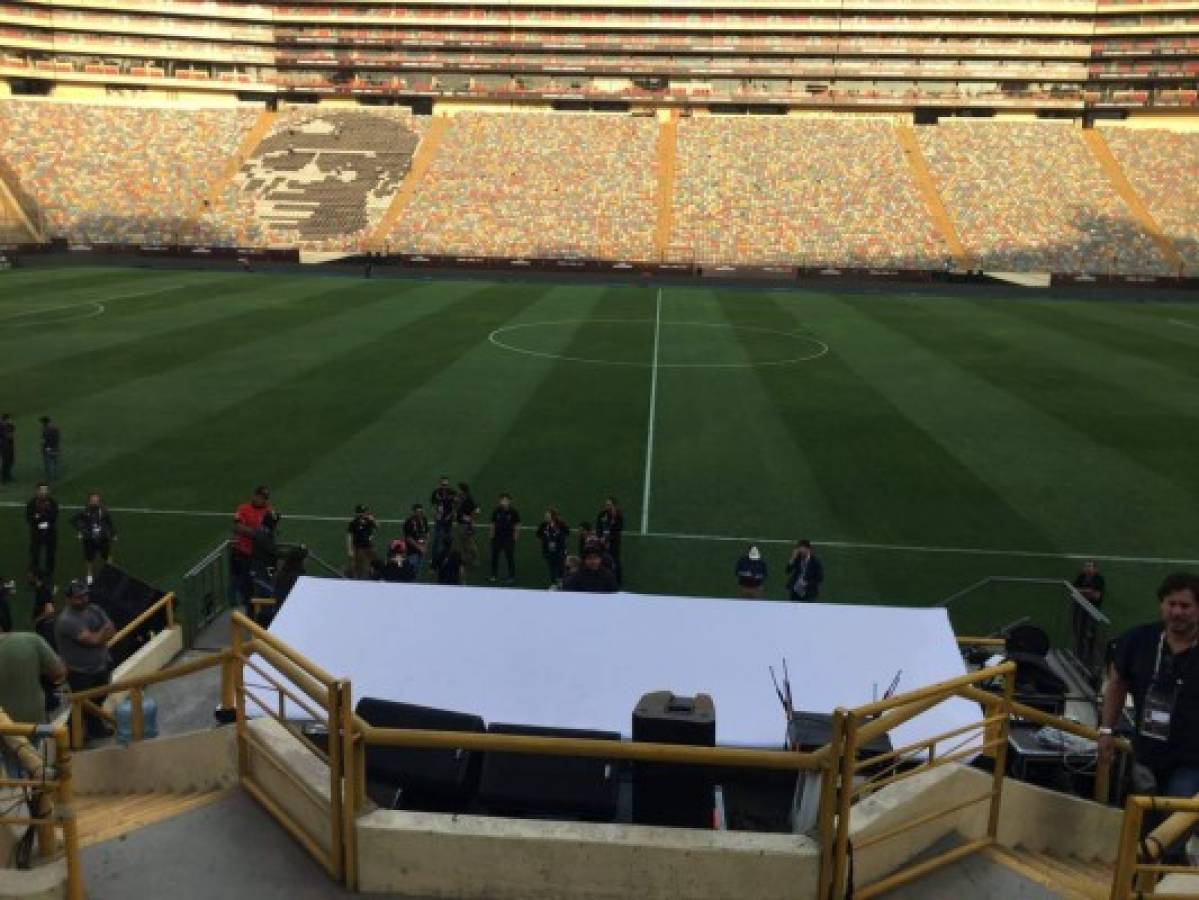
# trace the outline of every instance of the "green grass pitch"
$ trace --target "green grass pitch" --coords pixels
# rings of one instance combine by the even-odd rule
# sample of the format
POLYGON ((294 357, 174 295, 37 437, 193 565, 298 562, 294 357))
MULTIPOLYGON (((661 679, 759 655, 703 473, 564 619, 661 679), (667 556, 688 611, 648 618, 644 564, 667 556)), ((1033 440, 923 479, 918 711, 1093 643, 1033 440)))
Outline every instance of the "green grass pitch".
MULTIPOLYGON (((15 414, 18 432, 17 483, 0 489, 0 573, 22 573, 27 541, 20 508, 41 473, 36 434, 39 414, 53 414, 64 433, 64 468, 55 492, 62 503, 77 503, 94 487, 115 507, 216 514, 119 513, 118 562, 147 579, 172 587, 186 568, 227 533, 228 516, 255 483, 271 484, 288 540, 305 540, 330 561, 342 562, 345 523, 355 503, 369 502, 380 516, 400 520, 442 473, 470 482, 486 511, 501 491, 511 492, 526 523, 535 524, 547 504, 558 504, 572 524, 593 517, 606 493, 616 494, 626 512, 626 586, 640 592, 733 596, 732 566, 748 538, 764 540, 772 596, 781 597, 789 541, 810 536, 827 566, 826 601, 927 605, 986 575, 1073 577, 1078 565, 1068 554, 1098 554, 1109 581, 1109 611, 1121 626, 1154 615, 1154 585, 1180 561, 1199 557, 1199 308, 1180 303, 1045 299, 1032 295, 958 297, 691 288, 408 280, 184 271, 67 268, 18 270, 0 276, 0 406, 15 414), (653 434, 647 534, 641 534, 650 422, 653 434)), ((542 588, 547 579, 531 533, 517 549, 521 585, 542 588)), ((59 582, 82 568, 72 533, 63 528, 59 582)))

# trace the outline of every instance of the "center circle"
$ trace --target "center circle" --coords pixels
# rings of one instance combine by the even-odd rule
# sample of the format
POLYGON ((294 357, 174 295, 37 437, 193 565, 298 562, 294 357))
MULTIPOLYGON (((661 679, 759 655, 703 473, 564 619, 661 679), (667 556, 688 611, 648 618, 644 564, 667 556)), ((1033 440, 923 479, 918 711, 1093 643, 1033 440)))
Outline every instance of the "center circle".
MULTIPOLYGON (((663 343, 675 348, 674 352, 658 353, 657 367, 665 369, 745 369, 758 367, 792 365, 817 359, 829 353, 828 345, 811 335, 753 326, 721 323, 663 321, 658 324, 659 352, 663 343), (716 335, 725 331, 724 342, 731 336, 742 350, 755 354, 761 351, 761 357, 731 362, 712 361, 711 355, 714 345, 712 337, 694 337, 699 335, 716 335), (679 349, 705 357, 703 361, 670 361, 679 349), (688 334, 694 336, 677 342, 674 338, 688 334)), ((510 352, 539 358, 600 365, 651 368, 654 364, 654 351, 652 343, 644 358, 627 360, 560 353, 538 348, 536 335, 553 335, 578 326, 599 326, 610 333, 597 335, 597 342, 623 346, 626 342, 612 339, 612 332, 627 326, 656 326, 654 319, 570 319, 514 324, 495 329, 488 337, 489 343, 510 352)))

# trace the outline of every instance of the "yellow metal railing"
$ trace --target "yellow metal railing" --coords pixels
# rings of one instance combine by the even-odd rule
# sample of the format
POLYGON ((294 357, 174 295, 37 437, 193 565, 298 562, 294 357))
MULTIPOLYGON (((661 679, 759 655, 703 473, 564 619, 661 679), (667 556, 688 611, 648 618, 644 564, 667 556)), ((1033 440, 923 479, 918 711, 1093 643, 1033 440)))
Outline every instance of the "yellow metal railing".
POLYGON ((15 723, 0 709, 0 739, 18 760, 23 776, 0 778, 0 787, 27 791, 33 799, 34 810, 27 817, 7 813, 0 815, 0 826, 24 826, 37 828, 38 855, 44 861, 52 860, 60 854, 56 832, 61 832, 62 842, 61 852, 65 859, 66 876, 65 895, 68 900, 82 900, 83 894, 79 840, 74 813, 71 752, 66 729, 40 725, 15 723), (55 754, 49 763, 30 741, 36 738, 49 738, 53 740, 55 754))
MULTIPOLYGON (((1199 866, 1179 864, 1166 864, 1162 862, 1173 847, 1183 842, 1199 821, 1199 795, 1189 798, 1131 796, 1127 799, 1122 824, 1119 849, 1110 897, 1114 900, 1128 900, 1154 894, 1158 883, 1166 874, 1177 873, 1199 878, 1199 866), (1145 815, 1152 812, 1170 814, 1142 839, 1145 815)), ((1182 893, 1172 889, 1166 896, 1173 898, 1198 898, 1199 890, 1182 893)))
POLYGON ((113 693, 129 693, 132 708, 131 727, 133 741, 140 740, 144 737, 144 692, 147 687, 220 665, 226 662, 229 653, 216 653, 211 655, 170 667, 150 674, 123 679, 83 691, 71 693, 68 698, 71 705, 70 730, 71 746, 76 749, 82 749, 85 743, 83 715, 84 711, 100 718, 112 725, 115 721, 113 715, 101 707, 104 698, 113 693))
POLYGON ((176 597, 172 591, 163 596, 112 636, 107 643, 108 648, 111 649, 137 632, 143 625, 160 612, 165 611, 168 629, 175 627, 175 609, 176 597))
MULTIPOLYGON (((366 747, 450 748, 475 751, 587 757, 620 760, 820 773, 822 780, 816 826, 821 853, 818 897, 828 900, 845 896, 851 854, 975 805, 988 804, 986 835, 854 890, 854 897, 868 898, 911 881, 996 842, 1010 721, 1015 716, 1095 740, 1095 730, 1051 716, 1012 700, 1015 665, 1009 662, 854 709, 839 709, 834 713, 830 743, 812 752, 797 752, 384 728, 369 725, 353 713, 351 683, 330 674, 241 613, 233 615, 230 649, 150 675, 128 679, 72 695, 72 730, 82 745, 82 709, 104 714, 97 703, 109 693, 128 690, 133 701, 133 738, 143 737, 139 712, 143 691, 151 685, 215 666, 221 666, 221 704, 235 719, 239 774, 241 783, 334 878, 353 890, 357 885, 356 821, 366 799, 366 747), (970 797, 952 798, 944 807, 891 828, 849 841, 852 804, 887 786, 949 763, 964 761, 981 753, 993 757, 995 775, 989 788, 970 797), (254 772, 250 755, 276 770, 302 793, 312 794, 296 774, 277 762, 248 724, 247 708, 278 721, 329 768, 328 829, 316 838, 254 772), (859 748, 945 702, 963 699, 979 704, 979 717, 966 725, 859 760, 859 748), (314 744, 288 716, 289 704, 328 731, 327 747, 314 744), (247 668, 258 686, 246 689, 247 668), (274 704, 262 696, 263 688, 278 697, 274 704), (1002 683, 1001 692, 982 689, 1002 683)), ((1096 796, 1107 798, 1111 763, 1100 758, 1096 772, 1096 796)), ((1125 740, 1116 743, 1122 753, 1131 750, 1125 740)))

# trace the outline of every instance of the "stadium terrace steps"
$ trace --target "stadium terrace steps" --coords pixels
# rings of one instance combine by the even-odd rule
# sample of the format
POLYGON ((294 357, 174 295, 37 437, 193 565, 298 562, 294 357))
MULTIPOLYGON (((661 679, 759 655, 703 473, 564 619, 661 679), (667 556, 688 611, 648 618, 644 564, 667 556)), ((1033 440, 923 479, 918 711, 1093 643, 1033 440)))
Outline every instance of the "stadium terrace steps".
POLYGON ((263 110, 255 123, 245 136, 236 151, 226 162, 224 167, 210 187, 210 197, 206 197, 201 208, 197 212, 195 218, 200 219, 208 209, 212 198, 220 197, 235 177, 243 164, 252 156, 274 125, 278 114, 270 110, 263 110))
POLYGON ((430 123, 413 156, 411 166, 399 190, 394 197, 368 242, 370 248, 384 248, 386 244, 386 237, 404 212, 426 174, 436 155, 450 122, 449 117, 436 117, 430 123))
POLYGON ((1147 205, 1141 199, 1098 128, 1090 128, 1083 131, 1082 135, 1110 182, 1141 226, 1155 241, 1159 250, 1169 265, 1172 272, 1182 272, 1185 267, 1182 256, 1155 219, 1147 205))
POLYGON ((0 169, 0 242, 10 242, 19 243, 32 242, 43 243, 45 238, 39 233, 18 202, 3 169, 0 169))
POLYGON ((1109 863, 1096 860, 1089 861, 1021 848, 1008 849, 1001 846, 994 846, 982 851, 985 857, 1016 872, 1025 878, 1053 890, 1058 896, 1072 900, 1105 900, 1110 896, 1114 867, 1109 863))
POLYGON ((222 799, 232 788, 184 793, 155 792, 127 794, 105 794, 76 797, 75 807, 80 845, 84 847, 120 838, 135 830, 158 823, 222 799))
POLYGON ((973 263, 949 214, 929 170, 912 126, 903 125, 895 127, 897 136, 909 165, 916 184, 923 198, 930 217, 939 231, 942 238, 949 247, 958 268, 963 270, 973 268, 973 263))
POLYGON ((1128 208, 1081 137, 1081 129, 1069 122, 1004 122, 985 120, 951 120, 915 131, 929 169, 963 241, 978 267, 988 271, 1158 275, 1172 274, 1157 245, 1128 208))
POLYGON ((665 260, 670 246, 670 238, 673 221, 673 198, 677 167, 678 118, 676 111, 671 111, 668 119, 662 122, 659 131, 658 155, 657 216, 655 236, 655 259, 661 261, 665 260))

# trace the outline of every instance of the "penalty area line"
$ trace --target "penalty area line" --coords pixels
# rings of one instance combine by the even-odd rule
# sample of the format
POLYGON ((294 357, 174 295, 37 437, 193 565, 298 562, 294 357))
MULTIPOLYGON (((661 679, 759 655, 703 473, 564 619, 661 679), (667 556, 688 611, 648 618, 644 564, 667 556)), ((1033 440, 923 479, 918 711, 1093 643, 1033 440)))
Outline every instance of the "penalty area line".
MULTIPOLYGON (((1069 551, 1057 552, 1013 549, 957 547, 877 543, 834 540, 815 541, 817 547, 870 551, 1038 559, 1094 560, 1108 562, 1142 564, 1199 566, 1199 559, 1137 556, 1069 551)), ((641 531, 624 533, 629 537, 657 540, 782 545, 794 543, 791 538, 754 537, 641 531)), ((115 514, 223 519, 233 521, 233 509, 227 512, 140 507, 108 507, 115 514)), ((300 514, 283 512, 283 521, 330 523, 346 523, 353 517, 349 514, 337 516, 313 514, 300 514)), ((0 509, 24 509, 26 503, 0 500, 0 509)), ((377 522, 388 525, 403 525, 404 519, 378 517, 377 522)), ((80 505, 61 504, 60 508, 68 510, 83 509, 80 505)))

